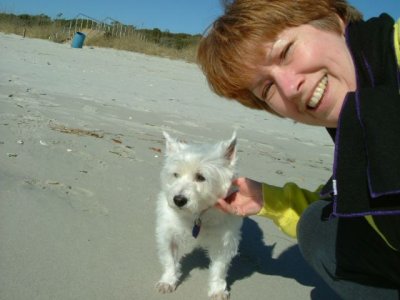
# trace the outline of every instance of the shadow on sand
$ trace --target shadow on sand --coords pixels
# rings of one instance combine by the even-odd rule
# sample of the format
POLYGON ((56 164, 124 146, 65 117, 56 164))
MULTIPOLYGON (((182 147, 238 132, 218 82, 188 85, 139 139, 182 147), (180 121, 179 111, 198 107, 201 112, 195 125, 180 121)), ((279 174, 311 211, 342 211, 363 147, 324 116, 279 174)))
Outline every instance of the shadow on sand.
MULTIPOLYGON (((288 248, 276 258, 272 257, 275 245, 265 245, 262 231, 256 222, 246 217, 242 227, 242 240, 239 248, 240 254, 233 259, 228 275, 227 282, 229 288, 236 281, 243 279, 250 276, 254 273, 259 273, 271 276, 280 276, 294 279, 302 285, 314 287, 309 298, 316 300, 323 299, 339 299, 331 290, 307 264, 302 257, 297 245, 288 248)), ((209 260, 204 251, 200 249, 196 249, 182 259, 182 273, 181 282, 189 277, 191 270, 198 268, 202 269, 208 268, 209 260)), ((269 280, 266 276, 265 280, 269 280)))

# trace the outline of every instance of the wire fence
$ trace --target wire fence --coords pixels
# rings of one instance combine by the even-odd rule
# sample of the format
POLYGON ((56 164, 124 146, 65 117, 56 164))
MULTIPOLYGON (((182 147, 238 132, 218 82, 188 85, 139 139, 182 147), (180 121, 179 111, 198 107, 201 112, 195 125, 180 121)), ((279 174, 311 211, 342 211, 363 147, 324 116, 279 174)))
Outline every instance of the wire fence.
POLYGON ((71 38, 77 32, 83 32, 88 35, 95 36, 93 35, 103 34, 104 36, 115 37, 127 37, 135 35, 136 37, 137 33, 136 28, 132 25, 126 25, 112 18, 108 17, 100 21, 81 13, 74 18, 70 20, 68 24, 63 26, 62 33, 67 34, 71 38))

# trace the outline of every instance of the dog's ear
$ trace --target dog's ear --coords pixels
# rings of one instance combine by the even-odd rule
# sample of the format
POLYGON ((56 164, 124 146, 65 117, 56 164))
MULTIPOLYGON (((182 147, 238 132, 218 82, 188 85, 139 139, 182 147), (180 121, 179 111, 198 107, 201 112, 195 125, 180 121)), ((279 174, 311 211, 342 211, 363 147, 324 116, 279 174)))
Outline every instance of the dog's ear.
POLYGON ((224 154, 224 158, 226 158, 230 163, 232 165, 236 163, 236 147, 237 141, 236 132, 234 132, 230 140, 226 143, 227 147, 225 149, 224 154))
POLYGON ((179 151, 183 148, 184 144, 180 142, 176 139, 171 137, 167 132, 163 131, 163 134, 166 140, 166 152, 167 156, 169 154, 175 153, 179 151))

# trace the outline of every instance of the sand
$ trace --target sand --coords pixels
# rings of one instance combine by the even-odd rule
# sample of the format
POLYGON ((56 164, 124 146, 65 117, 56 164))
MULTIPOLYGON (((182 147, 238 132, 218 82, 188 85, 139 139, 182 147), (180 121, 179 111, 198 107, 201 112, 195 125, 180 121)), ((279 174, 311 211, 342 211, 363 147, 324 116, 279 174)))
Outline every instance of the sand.
MULTIPOLYGON (((163 129, 182 139, 200 142, 210 142, 229 138, 235 129, 238 137, 239 174, 278 186, 292 180, 304 188, 314 189, 330 177, 333 145, 324 129, 297 124, 257 111, 247 109, 234 102, 219 98, 210 91, 205 79, 195 64, 117 50, 86 47, 75 49, 68 45, 0 33, 0 299, 144 299, 207 299, 207 259, 202 251, 195 251, 183 259, 184 280, 175 293, 168 295, 158 295, 153 286, 162 273, 156 254, 154 232, 154 211, 164 150, 163 129)), ((333 299, 333 294, 303 260, 294 239, 285 236, 267 218, 253 217, 245 219, 240 255, 234 259, 227 279, 234 299, 333 299)))

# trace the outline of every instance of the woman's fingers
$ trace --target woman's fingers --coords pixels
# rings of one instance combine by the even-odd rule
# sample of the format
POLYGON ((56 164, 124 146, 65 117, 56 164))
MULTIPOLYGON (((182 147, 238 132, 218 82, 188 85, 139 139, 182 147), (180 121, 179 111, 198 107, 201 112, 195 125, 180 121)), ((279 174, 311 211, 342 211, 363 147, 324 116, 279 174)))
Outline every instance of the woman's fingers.
POLYGON ((215 206, 219 209, 225 212, 230 213, 230 204, 225 201, 227 200, 220 198, 222 199, 218 199, 218 201, 215 206))

